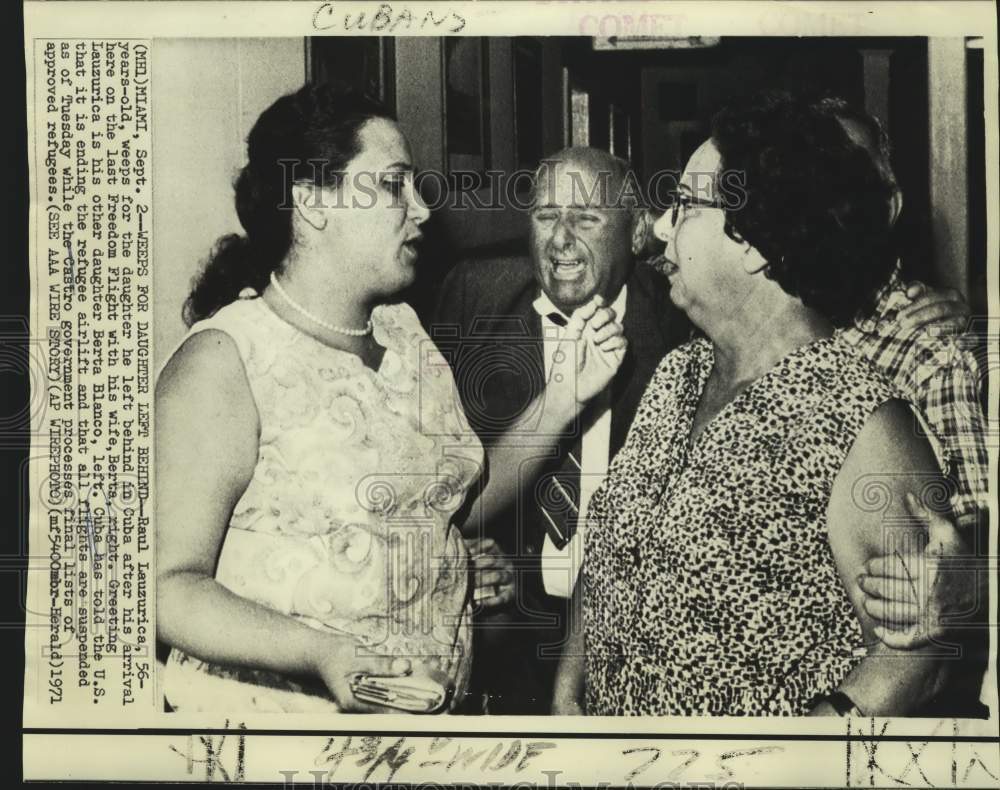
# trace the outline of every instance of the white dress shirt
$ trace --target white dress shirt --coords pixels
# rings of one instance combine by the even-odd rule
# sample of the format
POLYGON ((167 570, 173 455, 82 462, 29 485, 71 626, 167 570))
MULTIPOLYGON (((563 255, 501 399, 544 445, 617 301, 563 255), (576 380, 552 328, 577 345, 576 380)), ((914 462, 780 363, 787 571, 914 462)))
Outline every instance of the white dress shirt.
MULTIPOLYGON (((545 535, 542 551, 542 572, 544 588, 549 595, 567 598, 571 596, 582 565, 587 510, 591 496, 603 480, 609 465, 611 412, 607 389, 597 396, 603 403, 582 436, 579 511, 576 533, 563 549, 556 548, 549 535, 545 535)), ((546 381, 550 374, 553 356, 563 333, 563 328, 548 318, 551 313, 561 314, 568 322, 569 317, 556 307, 543 291, 532 305, 541 317, 546 381)), ((619 323, 624 319, 628 286, 624 286, 611 306, 619 323)))

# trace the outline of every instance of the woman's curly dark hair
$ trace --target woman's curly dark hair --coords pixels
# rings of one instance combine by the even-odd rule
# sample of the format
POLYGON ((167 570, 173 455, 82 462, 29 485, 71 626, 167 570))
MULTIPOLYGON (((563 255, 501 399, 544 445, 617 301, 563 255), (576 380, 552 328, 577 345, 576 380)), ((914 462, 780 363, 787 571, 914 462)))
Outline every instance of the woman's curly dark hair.
POLYGON ((736 240, 744 240, 757 249, 768 263, 767 276, 839 327, 872 313, 878 294, 888 281, 895 264, 889 208, 893 187, 865 149, 853 143, 835 116, 823 112, 806 98, 780 92, 769 92, 729 105, 713 118, 712 137, 721 155, 720 175, 739 176, 741 199, 726 209, 726 233, 736 240))
POLYGON ((307 180, 320 185, 336 186, 347 164, 360 152, 358 132, 365 123, 374 118, 394 120, 394 116, 378 102, 357 92, 321 84, 307 84, 300 89, 278 99, 260 115, 247 137, 247 161, 234 184, 237 213, 246 235, 230 234, 219 239, 185 303, 184 318, 188 325, 211 315, 220 308, 235 300, 244 288, 263 290, 272 271, 279 271, 293 243, 290 195, 286 194, 291 182, 307 180))

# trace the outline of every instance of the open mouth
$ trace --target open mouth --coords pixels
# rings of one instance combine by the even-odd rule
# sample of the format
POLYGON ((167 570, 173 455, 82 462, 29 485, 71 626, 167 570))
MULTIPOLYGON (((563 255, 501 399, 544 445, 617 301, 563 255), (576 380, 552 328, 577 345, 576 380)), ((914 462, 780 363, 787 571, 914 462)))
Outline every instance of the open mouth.
POLYGON ((676 264, 661 253, 646 260, 646 264, 668 277, 672 274, 676 272, 678 268, 676 264))
POLYGON ((403 250, 410 258, 417 257, 419 244, 422 236, 418 235, 405 240, 401 246, 403 250))
POLYGON ((550 262, 552 267, 553 275, 556 279, 572 280, 578 278, 583 275, 586 264, 582 259, 576 258, 562 258, 550 257, 550 262))

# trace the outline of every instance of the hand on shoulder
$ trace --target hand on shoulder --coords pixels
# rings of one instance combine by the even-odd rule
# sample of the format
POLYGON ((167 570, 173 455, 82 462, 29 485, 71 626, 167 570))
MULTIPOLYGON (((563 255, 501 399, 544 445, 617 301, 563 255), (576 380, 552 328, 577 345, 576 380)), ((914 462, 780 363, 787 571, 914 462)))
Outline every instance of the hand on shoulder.
POLYGON ((970 315, 970 308, 963 295, 957 289, 947 288, 933 288, 919 281, 914 281, 906 287, 905 294, 910 303, 899 311, 896 319, 903 331, 916 332, 923 330, 931 330, 946 335, 958 335, 966 331, 970 315))

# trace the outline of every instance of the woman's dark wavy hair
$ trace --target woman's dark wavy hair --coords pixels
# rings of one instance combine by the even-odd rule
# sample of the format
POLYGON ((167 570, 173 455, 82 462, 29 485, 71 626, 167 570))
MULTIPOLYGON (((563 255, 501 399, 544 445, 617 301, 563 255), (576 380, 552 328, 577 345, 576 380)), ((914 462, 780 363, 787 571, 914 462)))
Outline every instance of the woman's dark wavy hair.
POLYGON ((748 241, 768 262, 767 275, 785 291, 829 319, 837 327, 872 313, 879 291, 887 284, 895 263, 889 214, 893 186, 878 168, 867 151, 852 142, 836 117, 803 97, 771 91, 729 105, 713 118, 712 137, 721 155, 720 173, 743 174, 741 201, 726 210, 726 233, 735 239, 748 241))
POLYGON ((296 92, 281 97, 260 115, 247 137, 247 161, 234 184, 237 213, 246 235, 230 234, 219 239, 186 301, 183 313, 187 325, 207 317, 236 299, 244 288, 263 290, 271 273, 280 269, 293 243, 291 197, 287 192, 293 179, 285 172, 293 173, 295 182, 309 181, 319 185, 336 186, 346 166, 360 151, 358 132, 365 123, 374 118, 396 119, 389 111, 375 100, 354 91, 321 84, 307 84, 296 92))

